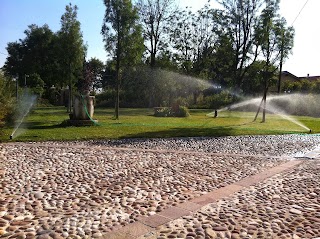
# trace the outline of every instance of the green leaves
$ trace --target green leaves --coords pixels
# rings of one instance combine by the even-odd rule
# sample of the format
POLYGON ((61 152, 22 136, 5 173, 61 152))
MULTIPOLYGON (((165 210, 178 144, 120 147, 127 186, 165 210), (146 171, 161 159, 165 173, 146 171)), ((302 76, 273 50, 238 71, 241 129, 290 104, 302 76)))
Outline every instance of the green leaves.
POLYGON ((80 23, 77 19, 77 6, 73 6, 70 4, 66 6, 66 11, 61 18, 61 29, 55 34, 46 24, 40 27, 34 24, 28 26, 28 27, 24 32, 26 37, 16 42, 8 43, 7 50, 9 55, 5 64, 4 69, 7 74, 20 77, 19 81, 21 85, 25 74, 29 75, 36 74, 42 79, 47 86, 58 85, 62 87, 69 84, 69 78, 74 83, 82 69, 82 63, 85 56, 85 47, 83 43, 81 31, 80 27, 80 23))
MULTIPOLYGON (((15 98, 13 97, 14 93, 14 88, 15 82, 13 82, 10 78, 6 77, 2 71, 0 71, 0 104, 1 108, 0 113, 0 129, 4 124, 6 120, 7 122, 8 117, 13 114, 14 108, 15 98)), ((1 136, 1 132, 0 130, 0 134, 1 136)))
POLYGON ((138 12, 136 8, 132 6, 131 0, 105 0, 104 2, 106 9, 101 32, 105 43, 105 48, 108 53, 116 62, 116 75, 117 79, 116 96, 115 119, 119 118, 120 85, 121 81, 122 69, 126 66, 131 66, 137 64, 141 59, 143 52, 143 40, 141 32, 141 28, 138 22, 138 12))
MULTIPOLYGON (((18 74, 22 79, 24 76, 24 74, 31 74, 35 73, 39 74, 44 81, 49 85, 54 84, 53 76, 52 75, 52 71, 56 55, 54 51, 53 47, 55 40, 55 34, 51 31, 47 25, 40 27, 33 24, 29 25, 27 30, 25 30, 26 37, 24 39, 20 39, 19 42, 14 42, 8 43, 7 50, 9 55, 6 61, 4 68, 5 72, 10 75, 16 77, 18 74)), ((20 80, 21 85, 23 80, 20 80)))
POLYGON ((57 34, 60 47, 59 48, 59 60, 63 63, 60 65, 63 79, 62 85, 73 83, 72 84, 76 82, 78 76, 81 75, 83 65, 83 61, 85 57, 85 53, 86 49, 83 43, 82 35, 80 25, 80 23, 77 19, 77 11, 78 9, 76 5, 73 7, 71 3, 66 6, 65 12, 61 18, 61 28, 57 34))
POLYGON ((130 0, 105 0, 104 2, 106 6, 105 16, 103 22, 101 33, 103 35, 103 39, 105 43, 105 48, 109 56, 115 59, 117 58, 121 59, 121 65, 131 65, 136 63, 140 61, 144 50, 141 26, 138 23, 138 11, 132 4, 130 0))

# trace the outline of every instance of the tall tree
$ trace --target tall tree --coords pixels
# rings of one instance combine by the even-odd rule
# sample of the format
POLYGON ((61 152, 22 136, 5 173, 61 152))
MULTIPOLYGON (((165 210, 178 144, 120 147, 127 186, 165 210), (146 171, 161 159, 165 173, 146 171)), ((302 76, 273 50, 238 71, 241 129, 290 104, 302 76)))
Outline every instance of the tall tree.
POLYGON ((177 11, 172 18, 173 19, 172 24, 172 29, 170 32, 170 38, 175 54, 175 59, 179 65, 180 68, 183 72, 191 74, 192 64, 195 54, 194 44, 193 44, 195 36, 195 32, 197 25, 195 17, 196 18, 195 14, 190 11, 183 10, 181 11, 177 11))
MULTIPOLYGON (((180 71, 189 75, 196 75, 206 80, 213 79, 216 69, 213 64, 215 61, 216 47, 219 36, 223 34, 221 27, 221 10, 211 9, 206 4, 204 7, 195 13, 187 9, 180 11, 176 11, 172 18, 172 23, 170 29, 170 40, 174 53, 175 59, 180 68, 180 71)), ((196 104, 196 100, 201 90, 197 87, 192 87, 195 91, 193 92, 194 98, 194 104, 196 104)))
POLYGON ((207 4, 203 8, 198 11, 193 25, 196 26, 193 39, 193 43, 195 50, 195 55, 194 59, 197 70, 201 75, 205 75, 209 79, 207 72, 212 71, 207 63, 212 61, 213 55, 215 53, 217 46, 221 45, 219 42, 222 38, 226 34, 223 32, 224 26, 222 22, 223 16, 220 10, 214 9, 210 9, 207 4))
POLYGON ((13 76, 20 76, 20 84, 23 84, 23 81, 24 75, 38 74, 42 78, 44 82, 48 85, 56 84, 54 73, 57 69, 55 63, 57 59, 57 55, 53 47, 56 41, 56 35, 51 31, 47 25, 40 27, 34 24, 28 26, 28 29, 24 31, 25 35, 26 35, 24 39, 20 39, 18 42, 14 42, 8 43, 7 49, 8 55, 4 68, 6 74, 13 76))
POLYGON ((280 61, 287 57, 290 49, 289 47, 292 46, 293 38, 285 38, 281 36, 285 28, 285 21, 279 17, 278 13, 280 0, 270 0, 266 1, 266 5, 261 14, 261 17, 255 33, 256 37, 256 42, 264 59, 263 76, 264 88, 263 101, 262 99, 263 107, 263 117, 262 122, 265 122, 266 108, 266 101, 270 78, 271 80, 274 75, 277 68, 274 69, 274 65, 278 66, 280 61), (287 45, 286 49, 284 49, 284 45, 287 45))
POLYGON ((13 77, 20 75, 22 76, 26 70, 22 63, 23 61, 24 56, 25 52, 23 45, 19 42, 15 41, 17 42, 9 42, 6 48, 7 52, 8 52, 8 56, 5 63, 3 68, 5 73, 13 77))
MULTIPOLYGON (((160 52, 165 54, 168 46, 168 27, 172 22, 172 17, 175 10, 174 4, 175 0, 137 0, 137 6, 139 10, 140 20, 142 24, 143 30, 143 36, 145 41, 145 45, 147 57, 147 61, 151 68, 155 68, 157 65, 157 58, 161 56, 160 52)), ((157 89, 156 85, 153 81, 158 77, 154 75, 156 71, 151 70, 151 75, 149 76, 148 87, 150 91, 149 107, 156 106, 156 101, 155 96, 157 89)))
POLYGON ((282 92, 281 91, 281 84, 282 66, 284 62, 292 52, 292 50, 294 42, 294 29, 292 26, 288 27, 286 25, 286 21, 284 18, 280 18, 276 23, 277 27, 277 34, 278 42, 280 42, 280 60, 279 67, 278 86, 278 93, 282 92))
POLYGON ((264 0, 217 0, 222 5, 224 12, 226 21, 225 24, 225 28, 229 35, 232 36, 233 47, 235 52, 234 61, 233 78, 235 81, 235 86, 237 90, 239 90, 249 66, 251 64, 256 60, 257 56, 258 50, 254 43, 254 31, 258 22, 259 18, 259 14, 264 0))
POLYGON ((105 43, 106 50, 111 57, 115 59, 116 63, 116 75, 117 81, 116 92, 115 119, 119 119, 119 110, 120 92, 121 76, 123 67, 132 65, 140 61, 144 50, 141 26, 138 23, 139 17, 137 8, 133 6, 131 0, 103 0, 106 8, 101 32, 105 43))
POLYGON ((166 27, 171 24, 171 18, 175 9, 174 4, 175 0, 138 0, 137 5, 139 9, 139 13, 143 27, 143 33, 146 43, 146 47, 150 55, 150 66, 155 68, 156 64, 156 56, 160 49, 166 45, 168 40, 167 36, 166 27))
POLYGON ((172 23, 170 29, 170 38, 176 57, 176 59, 180 65, 181 69, 188 74, 192 73, 195 64, 200 68, 202 68, 202 64, 204 53, 215 44, 219 34, 219 10, 211 9, 206 4, 205 7, 194 13, 188 10, 176 11, 172 18, 172 23))
POLYGON ((91 58, 88 62, 89 69, 90 69, 93 75, 94 81, 93 79, 92 91, 94 91, 94 93, 97 89, 102 87, 102 76, 104 72, 105 68, 105 67, 104 63, 100 60, 96 58, 91 58))
POLYGON ((202 60, 207 69, 209 79, 215 79, 213 80, 224 88, 229 88, 233 86, 232 78, 233 76, 233 71, 235 62, 234 61, 235 53, 230 36, 226 34, 221 33, 218 38, 214 45, 212 54, 209 47, 203 54, 202 60))
POLYGON ((65 12, 61 18, 61 28, 58 33, 59 38, 60 50, 60 58, 62 65, 61 64, 63 76, 62 77, 69 87, 69 98, 68 111, 71 112, 72 102, 72 89, 78 78, 82 73, 83 63, 85 56, 86 48, 83 42, 82 35, 80 27, 80 23, 77 19, 77 12, 78 8, 75 4, 73 7, 71 3, 65 7, 65 12))
MULTIPOLYGON (((265 70, 266 62, 263 60, 258 60, 251 64, 251 65, 245 76, 243 85, 242 86, 243 94, 250 96, 254 96, 258 97, 262 93, 260 92, 264 93, 265 89, 265 70)), ((272 87, 275 86, 277 79, 275 75, 276 74, 272 74, 270 78, 268 80, 268 86, 272 87)), ((277 67, 274 65, 270 65, 269 68, 270 72, 277 72, 277 67)))

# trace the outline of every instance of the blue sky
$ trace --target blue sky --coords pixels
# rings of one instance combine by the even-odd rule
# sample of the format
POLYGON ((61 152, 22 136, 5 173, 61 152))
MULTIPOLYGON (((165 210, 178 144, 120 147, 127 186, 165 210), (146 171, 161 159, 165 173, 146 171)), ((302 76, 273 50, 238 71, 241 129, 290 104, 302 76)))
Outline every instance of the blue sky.
MULTIPOLYGON (((4 64, 6 57, 6 47, 8 42, 12 42, 25 37, 24 32, 29 24, 36 24, 41 26, 47 23, 52 31, 57 31, 60 27, 60 17, 65 11, 65 6, 70 2, 74 5, 78 5, 78 18, 81 23, 81 30, 82 28, 84 42, 88 44, 88 58, 96 57, 104 61, 106 60, 106 56, 100 32, 105 8, 103 4, 103 0, 10 0, 0 0, 0 67, 4 64)), ((309 0, 302 12, 293 25, 296 31, 295 44, 292 55, 285 63, 283 70, 287 70, 298 76, 313 75, 320 75, 320 64, 318 63, 320 56, 320 25, 317 18, 320 7, 320 0, 309 0)), ((290 26, 307 0, 281 0, 280 9, 281 15, 285 17, 290 26)), ((192 6, 195 10, 200 8, 209 1, 207 0, 178 0, 179 6, 192 6)), ((214 0, 210 0, 213 6, 214 0)))

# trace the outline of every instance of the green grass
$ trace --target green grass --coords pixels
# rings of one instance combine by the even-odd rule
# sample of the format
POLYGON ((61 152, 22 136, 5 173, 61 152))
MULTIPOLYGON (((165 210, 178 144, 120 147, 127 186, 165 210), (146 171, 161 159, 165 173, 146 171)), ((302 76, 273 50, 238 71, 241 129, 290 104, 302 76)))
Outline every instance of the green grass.
MULTIPOLYGON (((57 140, 70 140, 103 139, 136 138, 175 137, 208 136, 249 135, 308 133, 306 129, 276 115, 267 115, 267 119, 265 123, 261 123, 261 117, 255 123, 253 120, 255 113, 251 112, 220 112, 217 118, 208 117, 206 114, 210 113, 210 110, 190 110, 191 116, 186 118, 158 118, 153 116, 153 109, 120 109, 120 120, 113 120, 113 115, 114 109, 95 109, 94 119, 98 119, 100 126, 72 127, 64 127, 60 124, 69 117, 64 107, 40 107, 33 110, 23 123, 17 132, 13 141, 34 141, 57 140)), ((311 129, 313 133, 320 133, 320 119, 308 117, 293 117, 311 129)), ((9 141, 9 137, 13 131, 13 127, 7 127, 1 130, 0 142, 9 141)))

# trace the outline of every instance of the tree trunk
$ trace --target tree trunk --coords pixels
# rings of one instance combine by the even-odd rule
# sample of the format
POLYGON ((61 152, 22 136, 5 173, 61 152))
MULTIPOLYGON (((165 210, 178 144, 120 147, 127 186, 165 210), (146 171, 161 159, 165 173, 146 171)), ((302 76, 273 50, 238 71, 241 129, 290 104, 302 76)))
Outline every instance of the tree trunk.
POLYGON ((120 82, 121 78, 120 73, 121 53, 122 49, 121 42, 121 36, 122 32, 120 30, 120 20, 119 18, 120 14, 121 13, 117 12, 117 20, 118 24, 117 33, 117 40, 116 59, 116 72, 117 76, 116 91, 115 110, 115 119, 118 120, 119 118, 119 109, 120 91, 120 82))
POLYGON ((151 52, 151 57, 150 64, 151 68, 154 68, 156 64, 156 61, 155 52, 151 52))
POLYGON ((71 100, 72 96, 72 91, 71 82, 69 82, 69 91, 68 104, 68 108, 67 112, 70 113, 72 112, 72 98, 71 100))
POLYGON ((117 56, 116 72, 117 76, 116 91, 115 108, 115 119, 118 120, 119 118, 119 109, 120 93, 120 79, 121 81, 120 72, 120 60, 117 56))
POLYGON ((71 80, 72 76, 71 67, 71 63, 69 63, 69 95, 68 104, 68 108, 67 112, 70 113, 72 112, 72 78, 71 80))
POLYGON ((282 41, 280 52, 281 50, 280 55, 280 67, 279 72, 278 85, 278 89, 277 91, 279 95, 281 92, 281 79, 282 73, 283 57, 283 49, 284 47, 283 42, 283 38, 282 41))
POLYGON ((119 108, 120 92, 120 80, 119 71, 117 74, 117 82, 116 93, 115 108, 115 119, 118 120, 119 118, 119 108))
POLYGON ((198 91, 194 91, 193 94, 193 102, 195 106, 197 103, 198 91))
POLYGON ((149 91, 149 105, 148 103, 149 108, 154 107, 156 107, 161 106, 156 104, 156 91, 155 87, 156 81, 155 83, 156 77, 155 68, 151 66, 150 78, 148 83, 149 91))
POLYGON ((268 88, 266 88, 264 93, 263 100, 263 113, 262 122, 265 122, 266 120, 266 100, 268 88))

